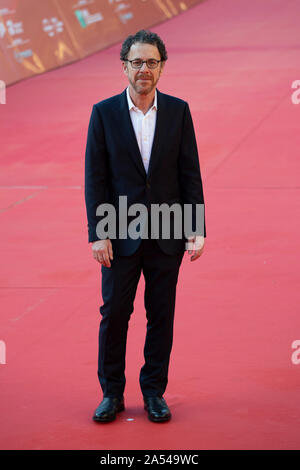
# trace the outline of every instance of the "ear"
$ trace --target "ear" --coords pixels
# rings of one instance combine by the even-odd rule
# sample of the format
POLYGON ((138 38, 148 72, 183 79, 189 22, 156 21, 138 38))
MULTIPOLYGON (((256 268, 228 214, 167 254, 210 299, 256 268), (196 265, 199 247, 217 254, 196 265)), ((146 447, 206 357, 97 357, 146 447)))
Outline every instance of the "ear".
POLYGON ((128 67, 127 62, 123 61, 122 62, 122 67, 123 71, 126 76, 128 75, 128 67))

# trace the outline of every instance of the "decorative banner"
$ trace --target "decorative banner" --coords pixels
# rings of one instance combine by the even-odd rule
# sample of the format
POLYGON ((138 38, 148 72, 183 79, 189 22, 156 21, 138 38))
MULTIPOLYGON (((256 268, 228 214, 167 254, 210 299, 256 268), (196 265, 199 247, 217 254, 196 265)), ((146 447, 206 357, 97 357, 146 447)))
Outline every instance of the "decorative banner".
POLYGON ((80 58, 64 23, 57 9, 55 1, 49 0, 45 0, 41 1, 33 0, 0 0, 0 42, 2 53, 2 57, 5 56, 10 65, 1 61, 0 78, 9 83, 49 70, 80 58), (11 72, 7 74, 7 68, 9 71, 9 65, 14 69, 14 76, 11 80, 11 72))
POLYGON ((0 0, 0 79, 9 84, 77 60, 123 40, 128 34, 133 34, 138 30, 161 22, 174 16, 202 0, 51 0, 0 0))

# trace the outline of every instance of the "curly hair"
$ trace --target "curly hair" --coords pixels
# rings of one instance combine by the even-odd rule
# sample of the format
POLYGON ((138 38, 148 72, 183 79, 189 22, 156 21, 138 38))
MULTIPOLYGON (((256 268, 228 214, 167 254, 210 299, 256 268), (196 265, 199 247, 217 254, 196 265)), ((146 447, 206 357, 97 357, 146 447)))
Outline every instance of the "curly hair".
POLYGON ((131 47, 135 43, 140 43, 151 44, 156 46, 160 54, 161 59, 163 62, 167 60, 168 57, 165 45, 160 37, 155 33, 148 30, 140 30, 134 35, 129 35, 124 41, 120 53, 120 61, 126 61, 131 47))

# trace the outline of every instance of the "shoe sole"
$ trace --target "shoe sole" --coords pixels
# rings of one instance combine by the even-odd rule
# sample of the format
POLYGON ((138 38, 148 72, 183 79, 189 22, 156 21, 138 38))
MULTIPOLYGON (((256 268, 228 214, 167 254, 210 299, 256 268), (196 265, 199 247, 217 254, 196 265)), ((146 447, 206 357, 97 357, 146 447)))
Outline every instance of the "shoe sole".
MULTIPOLYGON (((116 418, 116 414, 109 418, 101 418, 93 417, 93 421, 98 422, 111 422, 115 420, 116 418)), ((116 413, 118 413, 125 410, 125 406, 123 405, 121 405, 116 411, 116 413)))

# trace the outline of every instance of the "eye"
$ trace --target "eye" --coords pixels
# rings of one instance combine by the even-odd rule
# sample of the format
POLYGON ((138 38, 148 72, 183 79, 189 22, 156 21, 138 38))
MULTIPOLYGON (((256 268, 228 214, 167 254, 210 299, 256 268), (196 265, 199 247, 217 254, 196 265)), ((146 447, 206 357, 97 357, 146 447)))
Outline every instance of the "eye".
POLYGON ((148 63, 150 67, 156 66, 157 64, 157 60, 153 59, 149 59, 151 60, 148 60, 148 63))
POLYGON ((140 66, 142 62, 140 59, 135 59, 137 60, 132 61, 132 65, 135 66, 140 66))

